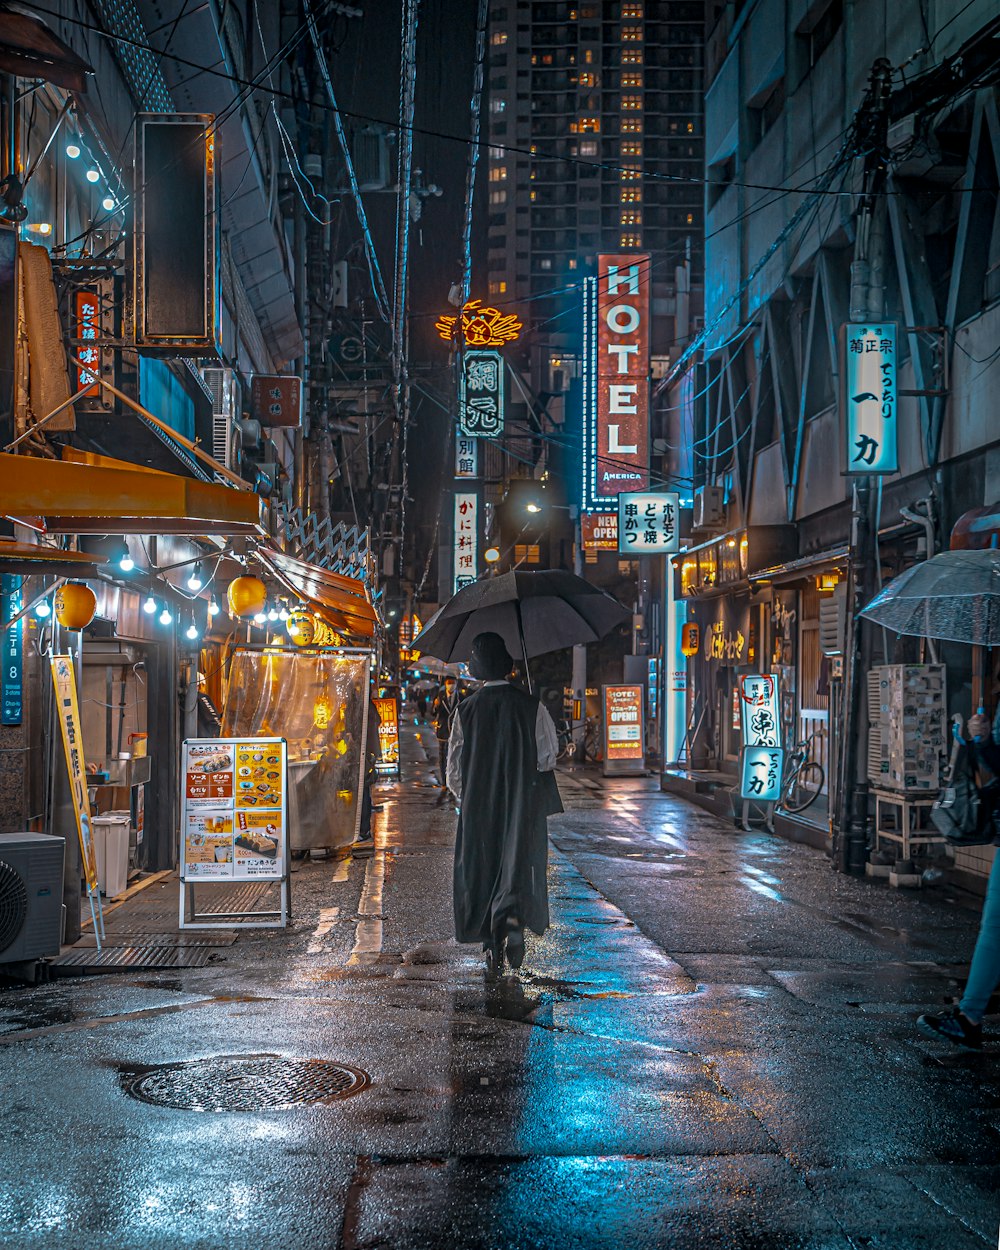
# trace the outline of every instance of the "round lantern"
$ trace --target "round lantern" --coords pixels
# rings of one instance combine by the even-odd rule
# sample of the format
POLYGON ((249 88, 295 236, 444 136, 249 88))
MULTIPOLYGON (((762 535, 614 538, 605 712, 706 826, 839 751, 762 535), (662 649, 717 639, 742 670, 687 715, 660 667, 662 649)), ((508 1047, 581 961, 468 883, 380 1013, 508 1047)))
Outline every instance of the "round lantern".
POLYGON ((686 657, 693 657, 698 653, 700 646, 700 635, 699 626, 694 623, 687 623, 682 627, 681 640, 681 652, 686 657))
POLYGON ((308 647, 314 643, 316 623, 311 613, 296 611, 290 613, 285 624, 288 635, 297 646, 308 647))
POLYGON ((81 582, 68 582, 57 591, 54 602, 55 612, 59 624, 65 628, 76 631, 86 628, 92 622, 96 608, 96 595, 89 586, 81 582))
POLYGON ((267 598, 267 592, 264 584, 259 578, 249 575, 243 575, 234 579, 228 586, 227 597, 230 613, 237 618, 250 618, 264 610, 267 598))

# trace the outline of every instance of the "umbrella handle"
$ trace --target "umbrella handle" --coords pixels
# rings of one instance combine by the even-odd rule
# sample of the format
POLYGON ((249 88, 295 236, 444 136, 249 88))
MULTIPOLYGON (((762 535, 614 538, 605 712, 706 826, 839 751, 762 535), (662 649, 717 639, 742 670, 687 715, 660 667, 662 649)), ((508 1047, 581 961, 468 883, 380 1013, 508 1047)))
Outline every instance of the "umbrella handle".
POLYGON ((530 673, 526 651, 521 606, 521 602, 519 598, 515 602, 516 616, 524 666, 525 676, 529 693, 533 693, 530 673))

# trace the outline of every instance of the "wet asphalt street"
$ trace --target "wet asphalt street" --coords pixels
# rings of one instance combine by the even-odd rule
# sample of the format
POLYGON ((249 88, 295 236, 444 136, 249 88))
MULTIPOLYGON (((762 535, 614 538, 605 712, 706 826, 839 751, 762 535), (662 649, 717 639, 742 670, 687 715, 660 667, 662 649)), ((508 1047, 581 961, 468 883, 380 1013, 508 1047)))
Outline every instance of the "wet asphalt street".
MULTIPOLYGON (((628 1248, 980 1250, 997 1245, 1000 1207, 1000 1040, 981 1057, 950 1052, 914 1031, 913 1017, 960 987, 975 933, 976 911, 949 892, 917 896, 834 874, 822 853, 772 837, 738 832, 644 780, 603 781, 592 771, 560 778, 568 812, 550 822, 553 929, 530 943, 521 974, 486 985, 476 951, 451 940, 450 876, 454 810, 440 804, 427 757, 411 731, 404 743, 404 782, 385 789, 373 858, 296 864, 292 928, 244 933, 204 968, 95 976, 0 992, 0 1246, 63 1250, 187 1247, 283 1250, 496 1250, 628 1248), (265 1077, 285 1057, 331 1059, 367 1073, 372 1083, 344 1100, 283 1110, 197 1111, 158 1106, 127 1095, 123 1086, 156 1064, 248 1054, 265 1077)), ((176 907, 176 881, 145 890, 176 907)), ((222 1064, 214 1079, 223 1090, 233 1067, 222 1064)))

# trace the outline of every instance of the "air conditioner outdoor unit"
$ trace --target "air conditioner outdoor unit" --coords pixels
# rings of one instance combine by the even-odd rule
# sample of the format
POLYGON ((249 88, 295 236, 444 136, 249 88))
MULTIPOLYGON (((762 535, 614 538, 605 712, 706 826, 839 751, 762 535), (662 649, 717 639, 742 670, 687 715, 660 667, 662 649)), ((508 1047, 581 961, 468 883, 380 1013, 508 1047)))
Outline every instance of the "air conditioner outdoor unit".
POLYGON ((722 486, 703 486, 694 489, 692 529, 711 529, 720 528, 725 522, 724 492, 722 486))
POLYGON ((212 454, 215 459, 235 472, 238 466, 238 445, 235 419, 239 416, 239 391, 236 370, 226 367, 210 367, 203 370, 204 380, 212 394, 213 419, 212 436, 212 454))
POLYGON ((59 954, 62 934, 62 890, 65 843, 63 838, 25 832, 0 835, 0 964, 23 962, 59 954))

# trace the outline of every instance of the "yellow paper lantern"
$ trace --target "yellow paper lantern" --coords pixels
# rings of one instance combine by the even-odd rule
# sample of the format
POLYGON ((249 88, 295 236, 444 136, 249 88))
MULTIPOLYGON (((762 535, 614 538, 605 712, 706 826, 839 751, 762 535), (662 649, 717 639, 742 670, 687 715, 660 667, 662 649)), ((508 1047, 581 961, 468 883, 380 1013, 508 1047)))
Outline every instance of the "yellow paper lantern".
POLYGON ((290 613, 286 622, 286 630, 293 643, 300 647, 328 647, 342 645, 342 637, 316 614, 302 611, 290 613))
POLYGON ((267 591, 263 582, 257 577, 250 575, 243 575, 234 579, 228 586, 227 597, 230 613, 237 618, 251 618, 264 609, 267 598, 267 591))
POLYGON ((700 645, 700 635, 699 626, 694 623, 687 623, 682 627, 681 642, 681 649, 684 656, 689 658, 697 655, 700 645))
POLYGON ((56 594, 54 602, 56 618, 61 626, 68 629, 78 631, 87 627, 92 621, 95 614, 97 601, 94 591, 83 582, 68 582, 61 587, 56 594))

